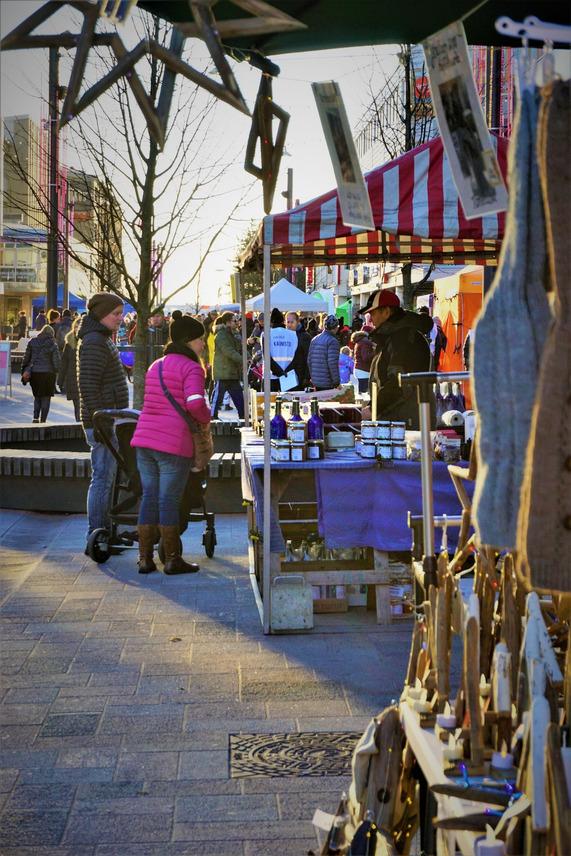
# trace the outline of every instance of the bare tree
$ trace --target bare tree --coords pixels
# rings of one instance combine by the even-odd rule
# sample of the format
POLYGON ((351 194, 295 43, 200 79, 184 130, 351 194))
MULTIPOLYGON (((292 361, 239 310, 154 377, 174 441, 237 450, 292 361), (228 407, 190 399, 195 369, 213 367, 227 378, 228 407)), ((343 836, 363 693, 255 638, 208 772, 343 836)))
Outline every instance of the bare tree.
MULTIPOLYGON (((423 62, 415 67, 413 60, 413 47, 409 44, 402 44, 398 55, 400 66, 390 77, 385 76, 383 85, 379 88, 369 84, 370 107, 364 119, 364 127, 360 134, 370 134, 370 142, 380 141, 386 152, 388 159, 393 160, 405 152, 425 143, 434 135, 434 115, 431 106, 427 72, 423 62)), ((412 264, 407 263, 402 266, 404 306, 411 309, 416 289, 411 279, 412 264)))
MULTIPOLYGON (((127 80, 120 78, 110 91, 110 95, 69 124, 70 144, 80 165, 79 193, 90 207, 95 222, 90 230, 78 225, 77 231, 91 255, 88 259, 69 238, 70 211, 63 212, 64 225, 59 231, 58 239, 70 257, 96 280, 100 288, 117 293, 135 307, 138 321, 135 339, 134 406, 141 406, 148 363, 147 333, 149 317, 180 292, 199 279, 204 261, 243 200, 245 188, 226 189, 221 185, 230 159, 227 152, 205 158, 204 153, 213 150, 208 141, 217 100, 185 81, 177 90, 171 110, 167 140, 162 152, 138 114, 127 80), (160 288, 163 268, 175 252, 193 244, 200 248, 199 261, 186 279, 165 295, 160 288), (217 213, 218 221, 215 225, 205 220, 206 206, 213 198, 226 196, 238 192, 238 199, 217 213)), ((6 148, 6 163, 28 184, 43 216, 49 213, 49 200, 45 189, 26 170, 8 136, 6 148)), ((145 68, 140 72, 152 103, 157 107, 164 71, 163 63, 153 55, 145 57, 145 68)), ((140 20, 148 36, 163 44, 170 40, 173 27, 157 19, 142 14, 140 20)), ((17 208, 18 199, 7 200, 17 208)))

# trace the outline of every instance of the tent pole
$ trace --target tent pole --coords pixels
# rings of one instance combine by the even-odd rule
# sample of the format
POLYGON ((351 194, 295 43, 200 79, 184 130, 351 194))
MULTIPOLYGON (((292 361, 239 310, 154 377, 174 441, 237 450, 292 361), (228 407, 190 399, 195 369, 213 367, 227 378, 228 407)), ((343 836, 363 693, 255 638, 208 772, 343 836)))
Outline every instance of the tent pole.
POLYGON ((248 376, 248 358, 247 347, 246 312, 244 288, 240 281, 240 297, 241 327, 242 355, 243 388, 244 410, 244 427, 250 428, 250 406, 248 376))
POLYGON ((270 338, 269 334, 270 324, 271 302, 270 298, 271 248, 269 244, 264 243, 263 254, 264 322, 265 335, 263 337, 263 361, 264 367, 263 380, 264 402, 264 468, 263 501, 263 585, 262 593, 263 603, 263 631, 265 635, 271 632, 270 618, 271 600, 271 576, 270 523, 271 505, 270 414, 271 399, 270 394, 270 338))

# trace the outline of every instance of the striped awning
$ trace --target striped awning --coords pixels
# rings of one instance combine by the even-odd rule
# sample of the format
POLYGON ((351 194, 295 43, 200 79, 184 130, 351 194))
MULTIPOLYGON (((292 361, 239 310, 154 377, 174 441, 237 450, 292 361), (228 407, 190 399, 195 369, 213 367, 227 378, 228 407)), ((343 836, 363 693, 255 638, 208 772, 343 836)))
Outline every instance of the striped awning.
MULTIPOLYGON (((495 214, 471 220, 465 218, 441 139, 437 138, 364 175, 377 231, 371 232, 357 232, 342 223, 337 191, 333 190, 317 198, 286 212, 265 217, 255 240, 249 246, 241 258, 241 267, 246 270, 259 266, 263 242, 272 246, 272 264, 286 266, 331 265, 378 261, 451 264, 496 264, 504 232, 505 214, 495 214)), ((492 136, 502 174, 506 177, 508 140, 492 136)))

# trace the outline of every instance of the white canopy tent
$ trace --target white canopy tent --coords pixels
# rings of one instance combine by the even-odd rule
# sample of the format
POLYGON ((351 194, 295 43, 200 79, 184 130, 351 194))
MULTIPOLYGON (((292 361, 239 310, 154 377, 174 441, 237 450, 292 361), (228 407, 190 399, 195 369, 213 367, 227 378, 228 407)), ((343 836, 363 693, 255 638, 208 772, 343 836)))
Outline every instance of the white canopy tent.
MULTIPOLYGON (((283 312, 293 311, 312 312, 327 312, 327 305, 323 299, 303 292, 286 279, 282 278, 270 288, 270 308, 277 308, 283 312)), ((246 301, 246 310, 260 312, 264 310, 264 293, 260 294, 246 301)))

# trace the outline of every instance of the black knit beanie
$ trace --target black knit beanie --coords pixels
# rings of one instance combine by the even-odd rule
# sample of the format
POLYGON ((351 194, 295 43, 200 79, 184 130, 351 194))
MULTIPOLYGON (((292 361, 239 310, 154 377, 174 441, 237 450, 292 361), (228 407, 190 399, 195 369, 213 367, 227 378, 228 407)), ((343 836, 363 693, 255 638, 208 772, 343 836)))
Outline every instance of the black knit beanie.
POLYGON ((202 337, 205 333, 205 328, 201 322, 189 315, 183 315, 182 317, 172 320, 169 329, 170 337, 173 342, 180 342, 185 343, 202 337))
POLYGON ((274 307, 272 310, 270 318, 270 325, 272 328, 283 327, 285 326, 285 322, 284 315, 278 308, 274 307))
POLYGON ((109 292, 100 292, 93 295, 89 300, 87 304, 87 308, 90 314, 99 320, 105 317, 113 311, 116 307, 124 305, 123 300, 118 296, 109 292))

